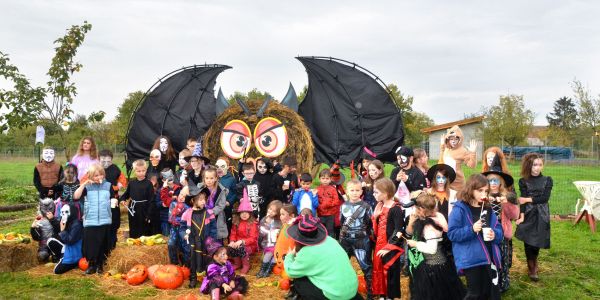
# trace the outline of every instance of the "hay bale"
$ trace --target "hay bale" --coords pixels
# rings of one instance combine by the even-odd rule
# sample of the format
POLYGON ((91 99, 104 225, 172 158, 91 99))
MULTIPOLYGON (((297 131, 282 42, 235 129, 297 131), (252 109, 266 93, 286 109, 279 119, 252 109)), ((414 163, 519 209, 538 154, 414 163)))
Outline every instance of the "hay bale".
POLYGON ((13 272, 26 270, 38 265, 37 254, 37 250, 38 248, 37 243, 23 244, 22 243, 16 244, 10 244, 4 243, 0 245, 0 266, 0 272, 13 272))
MULTIPOLYGON (((297 162, 298 173, 305 172, 309 172, 313 165, 314 145, 311 136, 311 134, 302 117, 297 113, 276 101, 271 101, 268 106, 264 114, 263 118, 268 117, 276 118, 285 124, 288 137, 288 147, 280 157, 274 158, 278 161, 282 161, 284 157, 294 157, 297 162)), ((246 116, 238 104, 233 104, 226 109, 214 122, 206 133, 203 140, 204 154, 214 162, 216 158, 224 155, 220 145, 220 136, 223 128, 227 122, 236 119, 243 120, 252 131, 260 120, 256 115, 246 116)), ((258 100, 251 100, 245 103, 247 103, 251 113, 256 114, 263 102, 258 100)), ((251 148, 246 156, 255 158, 261 156, 254 146, 254 141, 252 141, 251 148)))
POLYGON ((144 246, 134 246, 118 245, 111 253, 107 263, 106 270, 114 270, 122 273, 126 273, 134 266, 138 264, 149 266, 156 264, 169 264, 167 244, 160 244, 162 245, 144 246))

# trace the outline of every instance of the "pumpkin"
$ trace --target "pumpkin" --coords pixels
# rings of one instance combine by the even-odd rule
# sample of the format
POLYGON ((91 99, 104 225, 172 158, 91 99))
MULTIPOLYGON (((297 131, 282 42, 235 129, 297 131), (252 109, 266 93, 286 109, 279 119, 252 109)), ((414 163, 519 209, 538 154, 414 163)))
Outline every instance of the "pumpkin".
POLYGON ((190 269, 188 267, 184 266, 181 266, 179 267, 183 274, 183 276, 184 280, 188 280, 190 276, 190 269))
POLYGON ((151 266, 147 268, 148 272, 148 277, 152 282, 154 279, 154 275, 156 270, 163 265, 157 264, 151 266))
POLYGON ((357 276, 358 282, 358 292, 362 294, 366 294, 367 293, 367 289, 366 282, 364 276, 365 275, 359 275, 357 276))
POLYGON ((148 276, 148 271, 146 267, 147 266, 141 265, 143 264, 138 264, 133 267, 127 274, 127 278, 126 280, 128 284, 133 285, 138 285, 144 282, 148 276))
POLYGON ((290 288, 290 280, 285 278, 281 278, 283 279, 280 279, 278 285, 281 290, 289 290, 290 288))
POLYGON ((276 265, 273 269, 273 273, 277 275, 281 275, 282 271, 282 268, 280 266, 276 265))
POLYGON ((89 265, 89 263, 85 257, 83 257, 79 260, 78 265, 78 266, 82 271, 86 271, 88 269, 89 265))
POLYGON ((174 265, 162 265, 155 271, 154 276, 153 284, 158 288, 163 289, 175 289, 182 285, 184 280, 183 273, 179 267, 174 265))

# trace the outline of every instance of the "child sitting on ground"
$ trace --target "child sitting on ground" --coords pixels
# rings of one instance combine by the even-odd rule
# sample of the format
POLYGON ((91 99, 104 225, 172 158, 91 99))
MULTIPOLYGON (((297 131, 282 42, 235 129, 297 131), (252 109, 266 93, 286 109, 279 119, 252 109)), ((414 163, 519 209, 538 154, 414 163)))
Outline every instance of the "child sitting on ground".
POLYGON ((269 204, 266 216, 260 221, 259 243, 263 251, 262 263, 260 270, 256 276, 259 278, 265 277, 269 277, 272 269, 275 263, 274 249, 278 234, 281 228, 281 222, 279 218, 279 215, 282 205, 281 201, 275 200, 269 204))
POLYGON ((49 240, 49 245, 50 249, 54 249, 55 255, 64 255, 54 268, 54 274, 62 274, 70 270, 78 267, 78 263, 82 256, 83 227, 76 214, 76 208, 74 204, 68 204, 70 205, 63 206, 61 210, 60 233, 58 234, 60 241, 53 238, 49 240))
POLYGON ((233 223, 230 236, 230 240, 228 246, 228 250, 229 256, 233 257, 234 267, 237 271, 241 267, 240 273, 246 275, 250 268, 250 263, 249 256, 258 251, 258 231, 257 224, 253 215, 253 210, 250 204, 250 200, 244 191, 244 195, 237 210, 237 214, 233 215, 233 223))
POLYGON ((210 294, 212 300, 219 300, 221 294, 227 295, 227 299, 235 300, 239 299, 243 299, 248 287, 248 281, 243 277, 236 275, 233 267, 228 260, 227 249, 226 247, 219 247, 215 249, 209 249, 209 254, 212 255, 213 262, 208 266, 206 276, 203 281, 200 289, 201 293, 210 294))
POLYGON ((331 184, 331 173, 329 169, 323 169, 319 175, 321 185, 317 188, 318 204, 317 210, 319 219, 325 226, 328 232, 328 235, 335 238, 335 220, 336 216, 339 216, 340 208, 342 204, 337 190, 335 186, 331 184))
POLYGON ((50 198, 45 198, 41 200, 40 198, 38 215, 32 224, 30 230, 30 232, 32 239, 39 242, 37 258, 39 262, 47 262, 51 255, 53 256, 52 259, 55 263, 60 257, 60 251, 52 251, 49 247, 48 243, 49 239, 56 236, 59 231, 59 220, 56 218, 54 213, 55 209, 54 201, 50 198), (56 253, 59 255, 57 256, 51 254, 56 253))
POLYGON ((293 195, 292 204, 296 206, 298 211, 302 211, 303 209, 307 208, 311 209, 313 216, 316 216, 316 210, 319 205, 319 201, 316 190, 311 190, 310 187, 312 183, 312 176, 307 173, 303 173, 300 177, 300 182, 301 188, 295 190, 293 195))

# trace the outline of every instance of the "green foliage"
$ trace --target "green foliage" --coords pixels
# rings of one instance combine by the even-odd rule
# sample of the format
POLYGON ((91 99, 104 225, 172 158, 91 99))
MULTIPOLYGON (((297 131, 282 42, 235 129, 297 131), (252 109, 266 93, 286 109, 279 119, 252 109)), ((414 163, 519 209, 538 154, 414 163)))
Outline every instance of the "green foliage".
POLYGON ((89 278, 83 278, 63 277, 54 275, 42 276, 32 276, 22 271, 17 273, 0 273, 0 281, 3 287, 0 291, 0 298, 8 299, 9 298, 15 298, 15 295, 23 299, 118 299, 114 297, 109 296, 102 292, 97 286, 96 280, 89 278))
POLYGON ((549 113, 546 118, 550 126, 557 127, 566 131, 569 131, 577 127, 579 120, 577 114, 576 106, 572 99, 567 97, 562 97, 555 101, 553 108, 553 112, 549 113))
POLYGON ((512 95, 502 95, 499 100, 499 104, 491 107, 485 110, 484 128, 483 133, 485 137, 486 143, 497 145, 506 144, 512 147, 516 146, 524 142, 533 125, 535 115, 531 110, 526 109, 522 95, 512 95))
POLYGON ((394 102, 398 108, 401 112, 403 116, 407 113, 412 111, 413 97, 413 96, 408 95, 404 95, 395 84, 389 84, 388 86, 387 84, 388 92, 391 95, 394 102))
POLYGON ((0 181, 0 204, 4 205, 13 204, 30 203, 34 203, 38 202, 38 193, 34 186, 4 186, 0 181))
POLYGON ((390 93, 395 104, 401 112, 403 120, 405 139, 404 143, 407 145, 416 146, 420 146, 421 142, 426 139, 426 134, 421 133, 421 129, 433 126, 434 124, 433 120, 424 113, 412 111, 412 105, 414 100, 413 96, 403 94, 395 84, 388 84, 388 93, 390 93))
POLYGON ((236 104, 236 99, 239 99, 243 101, 254 100, 263 100, 269 97, 273 99, 273 96, 267 92, 262 92, 260 91, 256 88, 253 89, 247 93, 243 93, 238 91, 235 91, 232 95, 228 97, 227 101, 228 101, 230 105, 232 105, 236 104))
MULTIPOLYGON (((591 96, 591 91, 578 80, 573 80, 572 87, 578 102, 578 107, 579 119, 581 122, 581 130, 588 136, 594 135, 597 136, 600 134, 600 96, 595 97, 591 96)), ((600 138, 595 139, 595 149, 599 149, 600 143, 600 138)), ((598 157, 600 160, 600 150, 598 153, 598 157)))
POLYGON ((306 96, 306 95, 308 91, 308 85, 305 85, 300 93, 300 94, 297 95, 299 105, 302 101, 303 101, 306 96))

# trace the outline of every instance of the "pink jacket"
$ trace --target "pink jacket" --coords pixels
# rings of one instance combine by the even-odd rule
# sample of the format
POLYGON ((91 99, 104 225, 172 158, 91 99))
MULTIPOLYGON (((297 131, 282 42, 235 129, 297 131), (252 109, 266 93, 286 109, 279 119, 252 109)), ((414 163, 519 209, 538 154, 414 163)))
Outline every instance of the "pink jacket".
POLYGON ((513 235, 512 224, 512 220, 516 220, 519 216, 519 206, 508 202, 502 204, 501 222, 504 235, 505 239, 511 240, 513 235))

